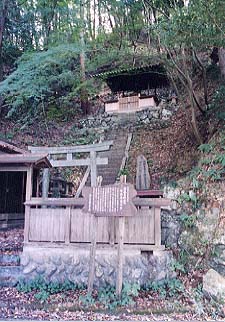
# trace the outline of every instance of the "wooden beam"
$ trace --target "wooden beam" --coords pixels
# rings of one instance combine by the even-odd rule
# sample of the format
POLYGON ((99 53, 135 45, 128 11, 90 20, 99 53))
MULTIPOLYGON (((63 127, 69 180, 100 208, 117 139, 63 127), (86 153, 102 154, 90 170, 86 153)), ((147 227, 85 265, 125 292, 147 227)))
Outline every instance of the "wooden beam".
POLYGON ((28 167, 22 166, 21 166, 17 165, 19 166, 14 167, 16 166, 8 167, 10 166, 0 167, 0 172, 28 172, 26 171, 30 168, 27 166, 28 167))
POLYGON ((136 197, 132 200, 135 206, 141 206, 158 207, 169 206, 171 205, 171 201, 170 199, 160 198, 140 198, 136 197))
POLYGON ((90 166, 88 166, 83 178, 79 186, 75 195, 75 198, 78 198, 80 195, 82 191, 89 176, 90 172, 90 166))
MULTIPOLYGON (((91 165, 91 160, 90 158, 86 158, 87 159, 64 160, 50 160, 51 163, 53 167, 66 167, 83 166, 87 166, 91 165)), ((108 163, 108 158, 104 158, 96 157, 96 165, 107 165, 108 163)), ((95 151, 91 151, 91 153, 96 153, 95 151)))
POLYGON ((83 198, 50 198, 43 200, 45 199, 39 198, 32 198, 32 199, 25 202, 25 206, 40 206, 44 205, 49 206, 84 206, 85 201, 84 200, 83 198))
POLYGON ((100 143, 88 145, 67 146, 53 147, 42 147, 40 146, 36 147, 28 146, 28 149, 33 153, 45 153, 49 154, 76 153, 95 151, 97 152, 104 151, 108 150, 113 143, 112 139, 111 141, 107 141, 100 143))

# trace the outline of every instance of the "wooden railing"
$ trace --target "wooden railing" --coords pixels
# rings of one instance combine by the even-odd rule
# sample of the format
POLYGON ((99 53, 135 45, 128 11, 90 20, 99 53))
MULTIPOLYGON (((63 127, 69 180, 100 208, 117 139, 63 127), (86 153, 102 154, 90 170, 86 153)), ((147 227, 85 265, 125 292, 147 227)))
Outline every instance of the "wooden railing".
MULTIPOLYGON (((25 203, 26 208, 25 221, 25 243, 47 243, 52 246, 58 244, 82 244, 91 242, 93 222, 93 215, 83 212, 82 209, 84 202, 84 198, 62 199, 49 199, 33 198, 25 203)), ((142 198, 134 198, 133 201, 138 210, 136 215, 132 217, 126 217, 125 222, 125 228, 124 243, 139 247, 143 249, 149 250, 161 247, 161 231, 160 206, 168 206, 170 202, 166 199, 142 198)), ((112 244, 117 243, 118 239, 117 233, 118 219, 114 217, 114 225, 112 225, 112 218, 108 217, 98 217, 97 242, 104 244, 112 244)))

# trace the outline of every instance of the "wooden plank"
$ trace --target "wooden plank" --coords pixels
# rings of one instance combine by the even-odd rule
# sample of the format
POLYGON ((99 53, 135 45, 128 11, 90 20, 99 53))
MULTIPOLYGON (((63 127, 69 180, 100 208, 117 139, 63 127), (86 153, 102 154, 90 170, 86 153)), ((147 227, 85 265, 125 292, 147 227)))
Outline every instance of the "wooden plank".
POLYGON ((25 202, 25 205, 32 206, 40 206, 44 205, 49 206, 84 206, 84 199, 82 198, 50 198, 43 200, 45 199, 39 198, 32 198, 32 199, 25 202))
POLYGON ((115 217, 109 217, 108 220, 108 224, 109 224, 108 228, 109 234, 109 244, 112 245, 115 243, 115 217))
POLYGON ((66 210, 65 226, 65 243, 68 244, 70 243, 70 232, 71 228, 70 230, 71 226, 71 207, 67 207, 66 210))
MULTIPOLYGON (((125 222, 124 243, 133 244, 154 244, 155 242, 155 223, 154 219, 155 219, 153 210, 148 208, 149 207, 142 207, 138 212, 138 214, 132 217, 127 218, 126 217, 125 222)), ((116 241, 117 239, 118 241, 118 235, 117 237, 116 241)))
MULTIPOLYGON (((54 160, 50 159, 51 165, 54 167, 66 167, 83 166, 91 166, 91 162, 92 162, 90 158, 85 158, 87 159, 83 159, 65 160, 54 160)), ((97 165, 107 165, 108 163, 108 158, 105 157, 105 158, 96 157, 95 161, 97 165)), ((96 153, 95 151, 91 151, 91 152, 96 153)))
POLYGON ((124 235, 125 218, 120 216, 119 220, 119 231, 118 250, 117 267, 117 271, 116 290, 116 294, 119 298, 121 296, 123 281, 123 263, 124 257, 123 251, 124 235))
POLYGON ((147 206, 154 207, 154 206, 158 207, 169 206, 171 205, 171 201, 170 199, 160 198, 142 198, 136 197, 133 199, 133 203, 137 206, 147 206))
POLYGON ((67 209, 59 208, 61 209, 55 209, 45 208, 35 209, 31 208, 30 219, 30 229, 29 240, 35 242, 50 242, 53 244, 56 242, 64 242, 65 240, 66 232, 65 234, 66 228, 66 220, 65 220, 67 213, 67 209))
MULTIPOLYGON (((48 242, 38 242, 34 241, 34 242, 30 241, 29 243, 24 243, 25 248, 27 246, 49 248, 53 247, 54 248, 58 248, 63 250, 66 249, 81 250, 79 249, 89 250, 90 248, 90 243, 71 243, 67 245, 63 243, 57 243, 51 244, 48 242)), ((133 251, 137 252, 146 251, 161 251, 165 250, 165 246, 164 245, 158 246, 145 244, 141 245, 129 244, 124 244, 123 248, 127 251, 133 251)), ((101 250, 107 251, 108 250, 118 250, 118 249, 117 245, 113 246, 110 245, 106 243, 107 244, 99 244, 98 247, 101 250)))
POLYGON ((154 209, 155 217, 155 244, 156 246, 160 246, 161 244, 161 209, 159 207, 155 207, 154 209))
POLYGON ((75 198, 78 198, 80 195, 82 191, 89 176, 90 172, 90 166, 88 166, 83 178, 79 186, 75 195, 75 198))
MULTIPOLYGON (((87 214, 82 212, 82 209, 71 209, 71 240, 70 238, 71 243, 79 243, 86 242, 90 243, 92 239, 92 229, 93 231, 92 222, 92 216, 91 214, 87 214)), ((109 230, 108 232, 109 223, 108 218, 104 217, 102 217, 98 219, 97 235, 97 242, 100 243, 108 243, 109 241, 109 230)))
POLYGON ((93 220, 92 229, 92 238, 91 249, 90 258, 89 269, 88 288, 88 294, 91 294, 93 290, 94 279, 95 275, 95 263, 96 251, 97 235, 98 219, 97 217, 93 215, 92 220, 93 220))
POLYGON ((33 153, 40 153, 55 154, 59 154, 66 153, 64 154, 71 153, 79 153, 84 152, 97 151, 95 152, 105 151, 109 149, 112 144, 113 146, 113 140, 109 141, 107 141, 99 143, 87 145, 67 146, 52 147, 40 146, 36 147, 30 146, 28 146, 28 150, 29 150, 33 153))
POLYGON ((14 166, 1 166, 0 168, 0 172, 26 172, 28 169, 28 167, 17 165, 15 168, 15 164, 14 166))
POLYGON ((149 197, 153 196, 158 197, 163 197, 163 191, 159 190, 140 190, 138 191, 137 192, 137 196, 141 197, 145 196, 149 197))
POLYGON ((124 156, 122 160, 119 173, 121 173, 122 170, 124 170, 127 160, 129 156, 129 151, 132 139, 132 133, 129 133, 128 135, 125 151, 124 156))

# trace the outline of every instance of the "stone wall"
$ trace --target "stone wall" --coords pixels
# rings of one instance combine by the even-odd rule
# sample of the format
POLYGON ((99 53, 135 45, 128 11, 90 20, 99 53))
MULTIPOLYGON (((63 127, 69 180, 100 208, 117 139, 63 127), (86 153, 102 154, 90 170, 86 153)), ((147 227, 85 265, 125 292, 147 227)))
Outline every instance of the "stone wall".
POLYGON ((168 126, 169 121, 174 113, 178 110, 178 106, 171 103, 169 104, 163 104, 157 107, 150 107, 147 109, 133 113, 115 114, 99 113, 80 120, 77 124, 77 128, 93 128, 114 129, 120 127, 133 127, 137 126, 150 125, 153 129, 168 126))
MULTIPOLYGON (((38 276, 42 276, 47 282, 61 282, 68 280, 78 284, 83 284, 87 285, 88 278, 90 254, 90 250, 76 247, 60 248, 47 248, 26 246, 21 256, 22 277, 27 281, 31 280, 38 276)), ((170 251, 149 252, 142 252, 133 250, 125 251, 123 274, 124 282, 133 283, 138 283, 142 285, 152 281, 156 281, 175 277, 175 273, 171 269, 171 263, 173 259, 172 252, 170 251)), ((101 249, 97 251, 96 259, 95 276, 94 283, 95 287, 103 286, 107 284, 115 285, 116 281, 116 270, 117 254, 116 250, 105 249, 101 249)))

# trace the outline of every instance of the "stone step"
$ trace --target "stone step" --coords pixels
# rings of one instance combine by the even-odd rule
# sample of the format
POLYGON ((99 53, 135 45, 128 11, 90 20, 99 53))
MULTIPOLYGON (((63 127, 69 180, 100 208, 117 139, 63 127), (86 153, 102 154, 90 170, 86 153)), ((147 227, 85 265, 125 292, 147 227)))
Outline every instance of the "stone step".
POLYGON ((20 259, 19 255, 9 254, 0 254, 0 266, 8 266, 6 265, 12 266, 10 265, 18 266, 20 263, 20 259))
POLYGON ((22 268, 19 266, 0 266, 0 287, 14 287, 22 277, 22 268))

